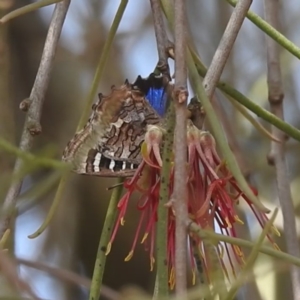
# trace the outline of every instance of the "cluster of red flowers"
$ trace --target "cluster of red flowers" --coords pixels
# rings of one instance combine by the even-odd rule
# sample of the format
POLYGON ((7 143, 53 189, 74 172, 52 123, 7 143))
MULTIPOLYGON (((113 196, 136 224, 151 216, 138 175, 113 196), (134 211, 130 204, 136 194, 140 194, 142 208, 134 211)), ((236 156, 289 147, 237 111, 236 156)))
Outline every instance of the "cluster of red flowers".
MULTIPOLYGON (((229 236, 236 237, 235 223, 243 223, 236 214, 235 206, 240 199, 244 199, 251 209, 262 228, 268 220, 265 214, 257 210, 256 208, 240 189, 235 179, 217 154, 215 140, 209 132, 198 130, 193 124, 189 122, 187 133, 188 155, 188 176, 187 180, 188 192, 188 207, 189 217, 202 228, 215 230, 217 224, 221 232, 229 236)), ((123 225, 128 203, 134 191, 138 191, 140 195, 136 208, 141 212, 132 247, 125 261, 129 261, 133 254, 143 227, 142 243, 146 243, 149 250, 151 271, 154 265, 155 237, 155 231, 157 219, 157 211, 159 202, 160 174, 162 163, 159 147, 163 137, 163 132, 158 126, 152 126, 148 130, 142 150, 143 160, 133 177, 123 184, 127 191, 118 203, 119 214, 109 244, 108 250, 114 240, 120 224, 123 225)), ((172 207, 168 207, 169 212, 168 227, 168 259, 170 288, 174 286, 175 280, 174 262, 175 258, 175 215, 172 207)), ((240 266, 244 261, 242 250, 237 246, 230 246, 225 243, 218 251, 220 259, 225 275, 229 277, 223 261, 223 254, 226 253, 233 275, 235 275, 233 257, 240 266)), ((192 234, 189 236, 191 253, 191 265, 194 272, 196 268, 193 252, 193 243, 198 247, 200 260, 209 281, 209 271, 207 257, 201 240, 192 234)), ((173 170, 170 175, 170 190, 168 194, 172 195, 173 185, 173 170)), ((268 235, 269 240, 276 247, 271 237, 268 235)))

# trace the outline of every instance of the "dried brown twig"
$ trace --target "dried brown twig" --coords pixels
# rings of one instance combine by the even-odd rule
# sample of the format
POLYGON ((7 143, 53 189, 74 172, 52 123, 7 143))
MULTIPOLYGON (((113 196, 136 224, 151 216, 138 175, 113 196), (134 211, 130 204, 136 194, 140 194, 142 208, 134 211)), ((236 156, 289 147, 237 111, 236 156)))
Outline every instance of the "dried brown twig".
POLYGON ((186 261, 187 251, 186 247, 187 233, 185 223, 185 221, 188 215, 187 210, 187 187, 186 183, 187 177, 187 171, 186 166, 187 160, 186 151, 187 147, 186 132, 187 125, 186 112, 188 94, 187 87, 186 44, 186 5, 184 0, 174 0, 174 14, 175 58, 175 81, 174 94, 176 119, 174 143, 175 149, 175 156, 174 187, 173 193, 174 207, 176 215, 176 226, 175 241, 176 239, 175 250, 176 290, 177 295, 184 299, 186 292, 186 261))
MULTIPOLYGON (((274 165, 276 174, 277 186, 279 200, 283 216, 283 222, 286 244, 288 253, 296 257, 300 257, 300 252, 296 229, 295 215, 288 177, 284 148, 285 134, 272 125, 272 133, 277 139, 281 140, 281 143, 271 142, 271 150, 268 156, 268 161, 270 165, 274 165)), ((267 64, 268 72, 267 76, 268 84, 268 96, 272 113, 274 113, 279 118, 283 119, 283 102, 284 96, 281 73, 279 49, 278 44, 270 38, 266 36, 267 52, 267 64)), ((278 30, 279 28, 279 1, 271 0, 264 0, 266 21, 272 26, 278 30)), ((291 270, 291 274, 294 298, 292 299, 300 299, 300 269, 292 265, 291 270)))
MULTIPOLYGON (((19 146, 20 150, 25 151, 31 150, 33 144, 34 136, 40 133, 42 129, 40 124, 43 102, 44 104, 45 95, 49 84, 50 76, 52 70, 55 54, 62 28, 70 2, 70 0, 65 0, 56 5, 49 28, 40 64, 32 90, 29 99, 30 103, 19 146)), ((10 187, 4 200, 2 209, 8 213, 0 220, 0 237, 2 237, 7 228, 9 228, 13 210, 9 209, 15 206, 17 197, 20 192, 23 180, 19 179, 13 182, 10 187)), ((14 168, 14 173, 18 174, 24 164, 22 159, 17 158, 14 168)), ((24 100, 28 102, 28 99, 24 100)))
POLYGON ((240 0, 236 6, 231 16, 221 40, 217 49, 214 55, 211 63, 204 78, 203 83, 204 88, 209 99, 211 99, 217 84, 220 78, 224 68, 237 36, 240 29, 253 0, 240 0))

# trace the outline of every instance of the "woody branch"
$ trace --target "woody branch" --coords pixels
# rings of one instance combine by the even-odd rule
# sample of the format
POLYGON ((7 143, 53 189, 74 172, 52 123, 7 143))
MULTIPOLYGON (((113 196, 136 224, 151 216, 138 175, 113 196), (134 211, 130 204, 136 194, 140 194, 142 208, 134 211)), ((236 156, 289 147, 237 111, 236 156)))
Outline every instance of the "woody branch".
POLYGON ((186 116, 186 110, 188 94, 187 89, 186 45, 186 9, 184 0, 174 0, 174 12, 175 20, 174 24, 175 44, 175 82, 174 93, 176 117, 175 134, 174 142, 175 148, 175 161, 174 184, 173 197, 176 216, 176 232, 175 236, 176 244, 175 262, 176 282, 176 292, 178 296, 184 297, 186 292, 186 269, 187 241, 186 237, 187 235, 185 223, 187 216, 187 187, 186 183, 187 177, 187 171, 186 166, 187 160, 186 151, 187 147, 186 134, 187 123, 186 116))
MULTIPOLYGON (((271 149, 268 158, 269 165, 274 165, 276 174, 278 196, 283 216, 283 222, 286 244, 288 253, 296 257, 300 257, 300 252, 296 229, 295 215, 289 182, 284 149, 285 139, 285 134, 277 128, 272 125, 272 135, 282 142, 280 143, 271 141, 271 149)), ((280 56, 278 44, 270 38, 266 36, 267 56, 267 70, 268 92, 268 96, 272 113, 283 120, 283 103, 284 95, 282 81, 280 62, 280 56)), ((266 22, 267 21, 271 26, 279 30, 279 1, 269 0, 264 0, 266 22)), ((294 299, 300 299, 300 269, 294 266, 291 266, 291 275, 294 299)))

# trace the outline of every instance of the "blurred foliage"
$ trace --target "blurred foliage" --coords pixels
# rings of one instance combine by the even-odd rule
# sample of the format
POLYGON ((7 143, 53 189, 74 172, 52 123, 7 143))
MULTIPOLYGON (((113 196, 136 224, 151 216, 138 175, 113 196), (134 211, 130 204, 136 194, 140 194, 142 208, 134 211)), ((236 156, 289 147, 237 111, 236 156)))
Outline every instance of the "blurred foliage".
MULTIPOLYGON (((107 17, 108 11, 115 1, 76 1, 72 2, 68 17, 70 25, 77 34, 68 36, 68 31, 63 32, 43 110, 42 120, 43 134, 36 138, 33 152, 41 151, 47 146, 54 147, 55 158, 59 159, 67 142, 74 134, 95 69, 99 55, 102 50, 110 24, 107 17)), ((113 180, 72 175, 62 202, 42 241, 38 245, 30 259, 41 260, 75 272, 91 278, 99 239, 110 195, 106 188, 113 184, 113 180)), ((39 63, 49 21, 49 8, 42 13, 34 12, 15 19, 0 28, 0 137, 14 144, 18 144, 24 121, 24 113, 18 109, 20 102, 30 94, 39 63)), ((249 180, 258 188, 260 197, 266 205, 278 205, 274 171, 267 163, 266 156, 270 150, 269 142, 246 121, 223 96, 217 93, 216 106, 228 137, 229 143, 249 180)), ((263 34, 246 20, 221 78, 237 88, 258 104, 268 109, 266 83, 265 46, 263 34)), ((131 14, 132 21, 127 19, 126 28, 116 35, 106 66, 103 78, 99 84, 99 92, 107 93, 111 85, 119 85, 128 77, 133 80, 141 68, 129 65, 135 58, 130 56, 141 40, 145 43, 143 50, 151 46, 156 60, 156 50, 149 4, 141 3, 138 8, 145 11, 138 20, 138 27, 133 20, 136 13, 131 14)), ((103 283, 116 290, 133 283, 149 292, 153 290, 155 274, 151 272, 147 255, 140 246, 129 263, 123 262, 132 244, 132 233, 137 223, 137 212, 132 209, 109 254, 103 283)), ((188 1, 189 23, 194 43, 208 66, 233 9, 224 1, 211 1, 209 6, 200 1, 188 1)), ((238 294, 237 299, 290 299, 290 282, 287 267, 263 256, 258 259, 253 272, 259 275, 256 282, 249 282, 238 294)), ((285 88, 285 119, 296 127, 300 127, 299 90, 297 86, 299 75, 299 63, 289 54, 282 50, 282 64, 285 88)), ((30 220, 46 214, 53 199, 55 186, 44 190, 33 203, 20 205, 19 232, 30 220)), ((289 139, 286 145, 287 157, 296 211, 299 216, 299 172, 300 166, 299 143, 289 139)), ((0 151, 0 195, 2 200, 11 180, 14 157, 0 151)), ((282 6, 285 35, 294 36, 298 24, 299 5, 292 1, 296 9, 292 11, 292 4, 282 6)), ((39 170, 25 180, 22 193, 35 188, 52 177, 54 170, 39 170)), ((87 291, 57 280, 54 286, 59 286, 64 299, 86 299, 87 291)), ((242 210, 238 215, 248 223, 238 227, 238 234, 246 238, 256 237, 251 219, 242 210)), ((31 2, 26 0, 0 1, 0 15, 31 2)), ((33 279, 41 275, 36 271, 27 271, 33 279)), ((282 250, 286 248, 282 238, 276 241, 282 250)), ((255 10, 261 15, 263 6, 256 3, 255 10)), ((270 127, 266 122, 259 120, 266 128, 270 127)), ((133 10, 135 4, 131 3, 128 9, 133 10)), ((16 240, 18 248, 24 247, 16 240)), ((150 73, 154 66, 147 66, 150 73)), ((275 222, 280 230, 283 225, 275 222)), ((27 240, 26 249, 32 241, 27 240)), ((133 295, 127 290, 124 295, 133 295)))

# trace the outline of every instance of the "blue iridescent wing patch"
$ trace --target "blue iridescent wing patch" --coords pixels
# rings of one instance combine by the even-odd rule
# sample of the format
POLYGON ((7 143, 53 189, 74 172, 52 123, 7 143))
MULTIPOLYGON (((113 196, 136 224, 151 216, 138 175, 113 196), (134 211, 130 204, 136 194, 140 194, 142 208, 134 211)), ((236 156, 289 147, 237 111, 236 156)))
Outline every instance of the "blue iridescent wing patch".
POLYGON ((164 84, 163 77, 161 76, 156 75, 153 73, 151 74, 150 74, 148 78, 143 78, 139 75, 138 77, 133 85, 133 86, 137 88, 144 93, 145 97, 150 104, 162 118, 165 114, 167 107, 167 95, 164 84))

